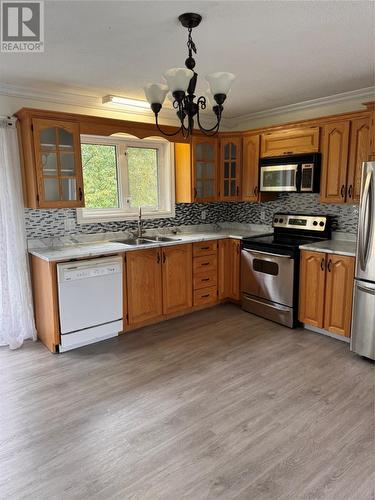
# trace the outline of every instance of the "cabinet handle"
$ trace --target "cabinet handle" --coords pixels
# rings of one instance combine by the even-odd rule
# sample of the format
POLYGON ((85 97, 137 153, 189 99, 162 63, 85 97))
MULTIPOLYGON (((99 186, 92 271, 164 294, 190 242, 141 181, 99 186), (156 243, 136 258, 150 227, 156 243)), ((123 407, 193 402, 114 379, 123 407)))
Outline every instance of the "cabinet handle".
POLYGON ((258 186, 255 186, 253 192, 256 197, 258 193, 258 186))
POLYGON ((322 257, 320 266, 322 271, 326 270, 325 269, 325 258, 323 258, 322 257))
POLYGON ((287 151, 282 153, 285 155, 286 155, 289 154, 287 155, 293 154, 293 151, 287 151))
POLYGON ((164 251, 163 253, 163 263, 167 262, 166 261, 166 255, 164 251))
POLYGON ((348 193, 349 198, 352 198, 353 187, 352 184, 349 186, 348 193))
POLYGON ((343 184, 341 188, 341 197, 344 198, 345 198, 345 185, 343 184))
POLYGON ((83 192, 81 187, 79 187, 79 200, 82 201, 83 197, 83 192))
POLYGON ((159 265, 160 261, 160 254, 161 253, 157 252, 157 262, 159 265))
POLYGON ((209 265, 209 262, 207 262, 203 263, 200 265, 205 266, 209 265))
POLYGON ((204 246, 206 247, 200 247, 201 250, 207 250, 211 247, 208 246, 204 246))
POLYGON ((240 243, 237 243, 237 254, 240 254, 240 243))
POLYGON ((194 189, 194 199, 197 198, 197 190, 195 186, 194 189))
POLYGON ((204 294, 206 295, 201 295, 201 298, 204 298, 209 297, 209 294, 204 294))
POLYGON ((239 196, 239 186, 237 186, 236 189, 236 195, 239 196))
POLYGON ((330 272, 331 272, 332 261, 333 260, 329 259, 327 268, 329 273, 330 272))
POLYGON ((203 282, 209 281, 209 278, 205 278, 200 280, 203 282))

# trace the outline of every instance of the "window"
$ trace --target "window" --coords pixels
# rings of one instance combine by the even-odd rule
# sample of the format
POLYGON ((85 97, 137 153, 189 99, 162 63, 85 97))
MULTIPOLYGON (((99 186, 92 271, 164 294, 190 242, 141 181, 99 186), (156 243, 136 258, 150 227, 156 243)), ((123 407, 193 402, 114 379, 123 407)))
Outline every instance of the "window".
POLYGON ((140 207, 145 218, 174 217, 174 200, 173 151, 169 142, 161 139, 146 140, 125 138, 116 136, 109 137, 87 136, 81 136, 81 150, 85 199, 85 208, 77 209, 77 218, 79 223, 85 223, 128 220, 136 218, 140 207))

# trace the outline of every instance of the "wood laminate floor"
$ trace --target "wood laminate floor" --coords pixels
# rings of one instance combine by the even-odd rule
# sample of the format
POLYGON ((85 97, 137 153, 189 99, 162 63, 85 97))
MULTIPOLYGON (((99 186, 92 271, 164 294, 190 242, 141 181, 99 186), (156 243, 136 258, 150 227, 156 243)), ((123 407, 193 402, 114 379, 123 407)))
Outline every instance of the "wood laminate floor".
POLYGON ((374 500, 374 365, 349 352, 348 344, 303 330, 290 330, 247 313, 232 305, 223 305, 64 354, 52 355, 39 343, 28 342, 18 351, 0 350, 0 445, 0 499, 101 499, 178 500, 225 499, 274 500, 305 499, 374 500))

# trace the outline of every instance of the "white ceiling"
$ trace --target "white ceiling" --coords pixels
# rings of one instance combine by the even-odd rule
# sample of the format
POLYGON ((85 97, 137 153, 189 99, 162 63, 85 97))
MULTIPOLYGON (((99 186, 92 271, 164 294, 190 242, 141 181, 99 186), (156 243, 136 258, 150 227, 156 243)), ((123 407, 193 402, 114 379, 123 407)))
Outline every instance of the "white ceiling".
POLYGON ((28 86, 49 91, 82 91, 86 94, 100 96, 110 93, 136 98, 144 98, 142 86, 151 81, 160 82, 163 70, 176 66, 183 66, 186 55, 186 32, 177 21, 178 15, 186 11, 199 12, 203 17, 202 24, 192 34, 198 48, 196 69, 200 76, 199 91, 204 91, 206 86, 203 76, 217 70, 230 71, 236 74, 237 78, 225 109, 225 115, 231 117, 367 87, 374 85, 374 19, 375 3, 371 1, 191 1, 45 1, 45 52, 41 54, 0 54, 0 83, 28 86))

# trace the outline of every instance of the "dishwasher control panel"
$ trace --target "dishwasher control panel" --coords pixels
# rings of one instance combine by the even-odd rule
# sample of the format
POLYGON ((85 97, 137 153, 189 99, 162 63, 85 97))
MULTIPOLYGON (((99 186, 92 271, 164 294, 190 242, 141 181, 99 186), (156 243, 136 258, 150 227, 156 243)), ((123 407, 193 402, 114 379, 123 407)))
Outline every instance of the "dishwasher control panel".
POLYGON ((59 282, 68 282, 91 278, 100 277, 113 274, 117 274, 122 272, 122 262, 118 260, 116 261, 113 259, 96 259, 92 261, 85 261, 74 263, 58 265, 59 282))

